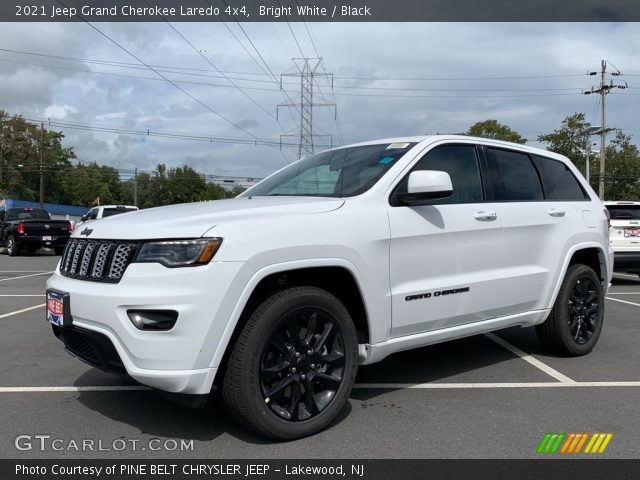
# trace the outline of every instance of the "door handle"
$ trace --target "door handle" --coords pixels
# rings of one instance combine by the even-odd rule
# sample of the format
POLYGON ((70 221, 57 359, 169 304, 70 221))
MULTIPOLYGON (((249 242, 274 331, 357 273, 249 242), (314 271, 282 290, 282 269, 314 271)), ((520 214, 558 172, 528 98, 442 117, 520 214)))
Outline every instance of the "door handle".
POLYGON ((486 211, 479 211, 474 214, 474 218, 477 220, 482 221, 492 221, 497 219, 497 214, 496 212, 486 211))
POLYGON ((566 213, 565 210, 563 210, 555 208, 551 208, 550 210, 549 208, 548 214, 553 217, 564 217, 566 213))

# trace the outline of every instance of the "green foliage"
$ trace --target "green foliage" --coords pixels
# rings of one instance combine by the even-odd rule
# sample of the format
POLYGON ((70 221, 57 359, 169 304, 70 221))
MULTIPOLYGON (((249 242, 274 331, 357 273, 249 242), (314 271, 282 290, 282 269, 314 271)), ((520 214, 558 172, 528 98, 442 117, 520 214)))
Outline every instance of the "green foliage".
MULTIPOLYGON (((567 157, 584 173, 586 140, 584 132, 591 125, 586 121, 584 113, 576 113, 565 118, 561 123, 561 127, 555 130, 551 133, 538 136, 538 141, 547 145, 548 150, 561 154, 567 157)), ((594 172, 593 167, 590 172, 594 172)))
POLYGON ((607 200, 633 200, 637 201, 640 197, 640 153, 636 145, 631 143, 631 136, 624 134, 621 130, 617 130, 614 139, 610 141, 605 151, 606 155, 605 193, 604 198, 607 200))
POLYGON ((506 125, 504 125, 493 119, 478 122, 471 126, 466 133, 469 135, 506 141, 522 144, 526 143, 527 139, 522 137, 520 134, 506 125))
POLYGON ((63 148, 61 142, 64 137, 62 133, 40 128, 18 116, 10 117, 0 110, 0 198, 6 196, 35 201, 39 200, 40 155, 41 141, 44 145, 43 152, 46 202, 85 206, 97 204, 133 204, 137 193, 138 205, 143 208, 180 203, 220 199, 234 197, 243 191, 243 187, 235 187, 231 192, 218 185, 207 182, 205 176, 188 166, 184 166, 168 170, 164 164, 159 164, 152 174, 141 172, 134 178, 123 181, 116 169, 93 162, 86 164, 72 164, 75 154, 72 148, 63 148))

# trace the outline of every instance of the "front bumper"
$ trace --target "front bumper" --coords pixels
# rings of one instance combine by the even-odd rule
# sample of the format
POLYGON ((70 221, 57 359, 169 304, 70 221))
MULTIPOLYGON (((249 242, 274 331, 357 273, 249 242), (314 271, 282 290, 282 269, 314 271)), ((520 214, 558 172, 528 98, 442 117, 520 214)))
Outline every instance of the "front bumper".
POLYGON ((205 394, 210 392, 218 366, 211 363, 215 353, 220 346, 220 340, 246 280, 254 272, 247 264, 242 262, 212 262, 208 266, 170 269, 157 264, 130 264, 121 280, 116 284, 79 280, 61 276, 58 270, 47 282, 47 287, 68 293, 74 332, 56 332, 71 353, 94 366, 119 373, 125 373, 142 384, 172 393, 205 394), (153 310, 173 310, 179 312, 175 327, 167 331, 154 331, 138 330, 127 317, 128 309, 153 310), (74 348, 69 342, 73 340, 81 343, 74 348))

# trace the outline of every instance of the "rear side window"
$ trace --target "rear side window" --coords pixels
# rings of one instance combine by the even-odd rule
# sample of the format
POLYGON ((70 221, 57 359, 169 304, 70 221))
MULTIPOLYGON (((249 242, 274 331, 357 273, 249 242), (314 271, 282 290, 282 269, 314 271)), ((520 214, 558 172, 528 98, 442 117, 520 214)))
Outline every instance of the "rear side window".
POLYGON ((543 185, 546 199, 554 200, 577 201, 584 201, 590 199, 581 186, 573 174, 565 164, 559 161, 540 156, 534 155, 532 159, 540 175, 543 185))
POLYGON ((606 207, 609 211, 611 220, 640 220, 640 205, 606 205, 606 207))
POLYGON ((493 190, 494 201, 539 201, 544 199, 542 187, 538 174, 528 155, 522 153, 486 147, 485 152, 487 162, 488 178, 493 190))
MULTIPOLYGON (((436 199, 424 202, 432 205, 447 204, 477 203, 483 201, 483 189, 475 147, 471 145, 445 145, 432 150, 419 160, 412 171, 427 170, 443 171, 449 174, 453 188, 453 194, 449 197, 441 199, 436 199)), ((395 192, 405 193, 407 189, 408 175, 399 185, 395 192)))

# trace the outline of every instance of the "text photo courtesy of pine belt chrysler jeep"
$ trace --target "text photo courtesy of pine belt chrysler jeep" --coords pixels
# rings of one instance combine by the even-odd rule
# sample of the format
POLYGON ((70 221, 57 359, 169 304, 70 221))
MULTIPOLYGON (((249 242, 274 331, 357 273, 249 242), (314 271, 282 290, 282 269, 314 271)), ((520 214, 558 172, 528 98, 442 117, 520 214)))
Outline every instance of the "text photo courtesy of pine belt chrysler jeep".
POLYGON ((378 362, 395 352, 514 326, 534 326, 544 346, 559 354, 577 357, 593 350, 604 322, 604 296, 611 279, 613 260, 606 209, 573 165, 563 156, 531 147, 466 136, 428 136, 374 141, 330 150, 290 164, 233 199, 155 208, 104 219, 74 233, 54 274, 47 282, 47 314, 55 333, 70 353, 99 368, 127 374, 142 384, 200 401, 216 387, 229 411, 247 427, 264 436, 282 440, 301 438, 327 427, 347 403, 358 366, 378 362))

